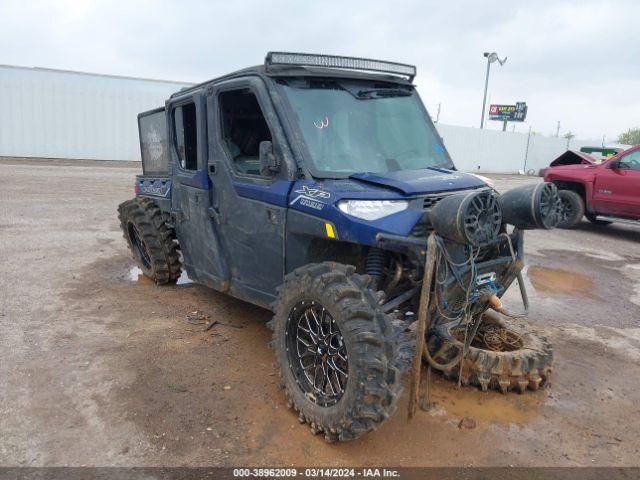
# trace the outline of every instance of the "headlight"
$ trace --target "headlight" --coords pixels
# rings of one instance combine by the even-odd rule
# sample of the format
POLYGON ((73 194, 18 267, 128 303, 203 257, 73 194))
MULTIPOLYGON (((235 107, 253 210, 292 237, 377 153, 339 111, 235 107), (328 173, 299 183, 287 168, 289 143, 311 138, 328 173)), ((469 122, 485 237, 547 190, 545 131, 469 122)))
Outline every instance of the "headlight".
POLYGON ((409 202, 402 200, 377 200, 373 201, 369 200, 343 200, 338 203, 338 208, 343 212, 349 215, 366 220, 375 220, 404 210, 408 207, 409 202))

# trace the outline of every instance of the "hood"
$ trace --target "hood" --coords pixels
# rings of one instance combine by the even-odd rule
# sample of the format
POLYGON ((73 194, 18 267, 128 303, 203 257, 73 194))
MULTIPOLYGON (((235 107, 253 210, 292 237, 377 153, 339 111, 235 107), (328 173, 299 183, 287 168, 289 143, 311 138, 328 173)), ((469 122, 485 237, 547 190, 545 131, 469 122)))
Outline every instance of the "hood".
POLYGON ((596 158, 584 152, 568 150, 552 161, 549 165, 552 167, 574 165, 590 165, 596 163, 596 158))
POLYGON ((473 175, 451 170, 438 168, 428 168, 428 169, 396 171, 381 173, 362 173, 352 174, 349 178, 375 185, 394 189, 406 195, 412 195, 478 188, 487 186, 482 180, 473 175))

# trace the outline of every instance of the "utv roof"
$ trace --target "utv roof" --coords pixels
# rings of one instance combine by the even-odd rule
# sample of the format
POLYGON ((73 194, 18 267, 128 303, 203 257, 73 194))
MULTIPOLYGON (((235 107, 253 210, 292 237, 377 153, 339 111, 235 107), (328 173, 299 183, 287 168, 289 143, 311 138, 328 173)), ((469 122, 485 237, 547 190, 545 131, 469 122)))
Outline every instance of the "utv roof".
POLYGON ((323 55, 276 52, 269 52, 265 59, 265 64, 246 68, 209 80, 181 90, 170 96, 173 98, 194 90, 227 80, 249 75, 276 77, 307 76, 374 80, 410 85, 416 73, 415 66, 377 60, 323 55))

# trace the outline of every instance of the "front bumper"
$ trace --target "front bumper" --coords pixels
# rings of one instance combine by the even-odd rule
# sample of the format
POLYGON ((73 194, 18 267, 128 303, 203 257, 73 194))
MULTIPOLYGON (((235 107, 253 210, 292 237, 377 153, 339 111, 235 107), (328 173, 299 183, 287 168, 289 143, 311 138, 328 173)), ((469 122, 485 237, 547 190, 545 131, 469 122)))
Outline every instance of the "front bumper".
MULTIPOLYGON (((490 292, 500 297, 506 292, 524 266, 523 257, 523 232, 516 230, 507 237, 503 234, 490 244, 481 248, 477 255, 476 261, 461 265, 447 265, 446 269, 440 268, 435 272, 435 293, 436 311, 447 320, 460 317, 467 301, 471 304, 470 312, 473 316, 486 310, 488 303, 482 293, 490 292), (509 246, 509 239, 513 250, 513 255, 509 246)), ((456 260, 456 264, 463 263, 456 260)))
MULTIPOLYGON (((455 316, 468 300, 471 304, 471 314, 482 313, 487 307, 487 302, 480 301, 481 290, 490 288, 499 298, 506 292, 524 266, 523 257, 523 248, 524 238, 523 231, 515 229, 511 234, 502 234, 491 242, 474 251, 474 262, 468 262, 471 246, 444 241, 444 245, 455 266, 447 264, 446 271, 442 266, 444 260, 440 263, 440 267, 434 274, 434 286, 435 294, 433 300, 434 314, 438 312, 449 312, 446 316, 450 319, 455 316), (484 280, 481 284, 478 279, 484 280)), ((427 247, 427 238, 403 237, 385 234, 378 234, 377 240, 384 247, 404 250, 415 264, 423 271, 427 247)))

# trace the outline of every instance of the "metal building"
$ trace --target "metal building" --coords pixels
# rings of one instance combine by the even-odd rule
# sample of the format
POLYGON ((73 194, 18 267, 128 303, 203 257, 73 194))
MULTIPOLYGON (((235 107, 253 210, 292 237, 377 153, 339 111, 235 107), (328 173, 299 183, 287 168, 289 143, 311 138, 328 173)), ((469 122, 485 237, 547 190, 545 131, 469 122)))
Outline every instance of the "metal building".
POLYGON ((31 68, 0 65, 0 156, 112 160, 141 160, 137 129, 137 113, 163 105, 169 95, 190 84, 185 83, 39 68, 31 68))

